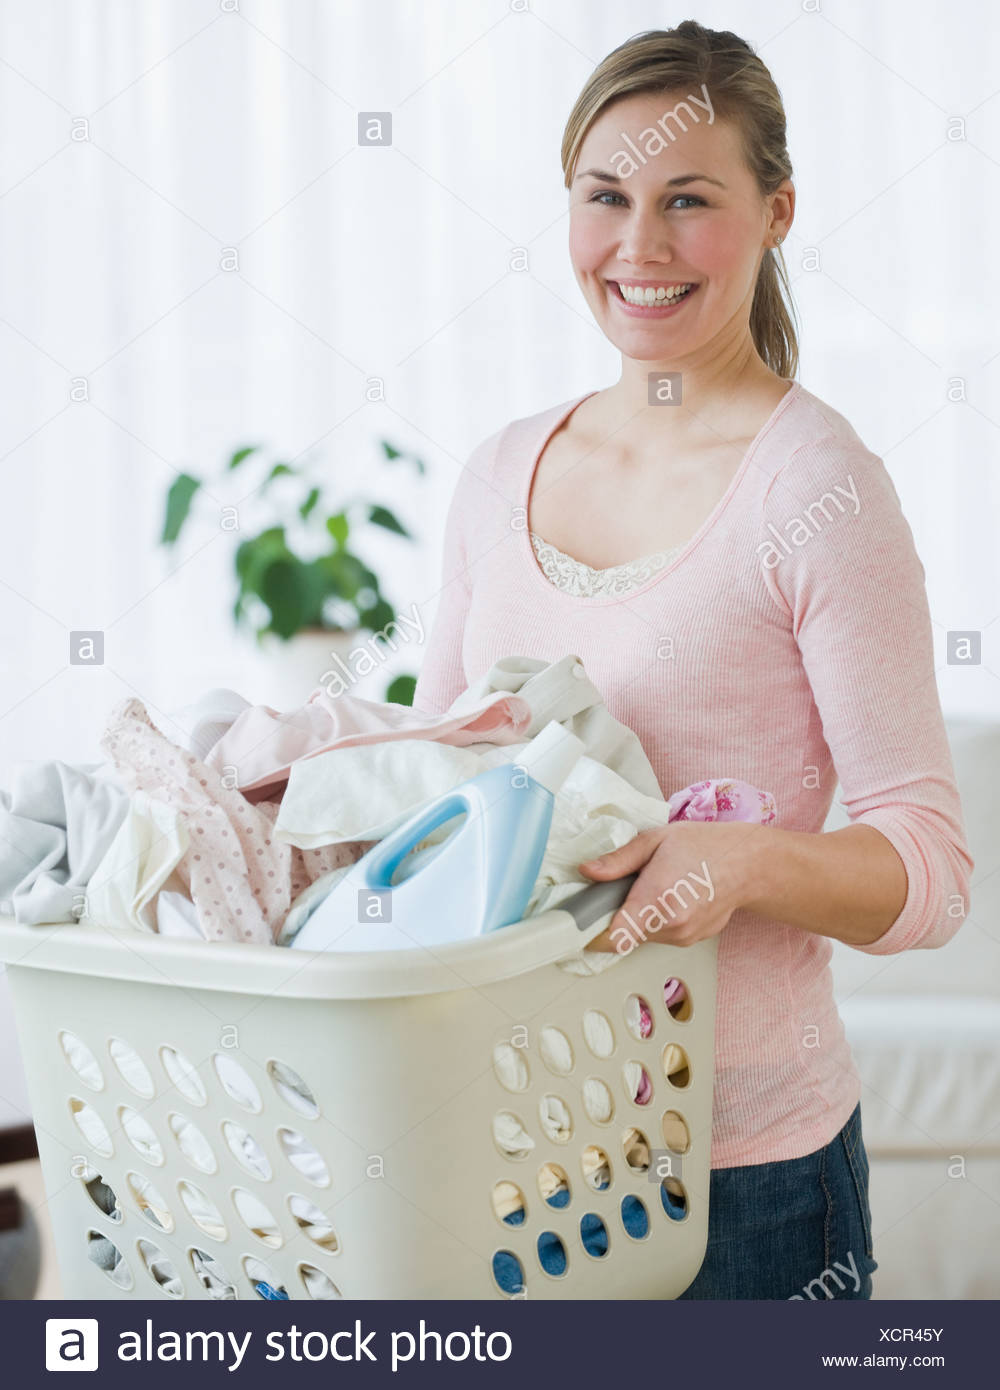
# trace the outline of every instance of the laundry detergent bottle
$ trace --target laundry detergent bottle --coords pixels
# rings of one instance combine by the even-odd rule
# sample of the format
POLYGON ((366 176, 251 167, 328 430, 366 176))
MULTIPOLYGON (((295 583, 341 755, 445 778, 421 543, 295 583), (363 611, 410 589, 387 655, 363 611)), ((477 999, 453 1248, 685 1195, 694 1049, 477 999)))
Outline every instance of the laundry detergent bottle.
POLYGON ((540 870, 552 822, 555 796, 586 747, 580 739, 552 720, 525 747, 514 760, 489 768, 423 806, 360 859, 323 899, 291 941, 292 949, 325 950, 403 949, 470 938, 522 920, 540 870), (434 830, 465 813, 442 842, 417 852, 411 871, 393 882, 406 856, 434 830))

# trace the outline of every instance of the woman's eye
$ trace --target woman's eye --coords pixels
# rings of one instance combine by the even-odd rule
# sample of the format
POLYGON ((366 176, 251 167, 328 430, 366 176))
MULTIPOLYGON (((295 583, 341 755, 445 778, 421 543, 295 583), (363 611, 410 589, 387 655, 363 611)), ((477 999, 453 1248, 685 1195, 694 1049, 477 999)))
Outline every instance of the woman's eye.
MULTIPOLYGON (((618 199, 622 203, 626 202, 622 194, 605 190, 594 194, 589 201, 606 206, 616 206, 617 204, 603 202, 605 198, 618 199)), ((704 199, 694 195, 678 195, 671 202, 670 206, 675 207, 679 202, 688 203, 694 206, 706 206, 704 199)))

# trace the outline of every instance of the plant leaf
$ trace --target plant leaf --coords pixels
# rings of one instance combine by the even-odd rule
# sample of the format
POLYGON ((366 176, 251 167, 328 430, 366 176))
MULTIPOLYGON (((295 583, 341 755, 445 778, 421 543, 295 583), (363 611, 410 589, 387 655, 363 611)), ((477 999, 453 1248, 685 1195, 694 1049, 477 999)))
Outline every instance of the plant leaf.
POLYGON ((261 492, 264 492, 271 482, 277 478, 284 475, 295 476, 295 470, 285 463, 279 463, 273 466, 261 486, 261 492))
POLYGON ((171 486, 168 493, 163 531, 161 538, 161 544, 171 544, 175 542, 189 512, 191 502, 200 485, 199 480, 190 475, 181 473, 171 486))
POLYGON ((338 550, 328 555, 319 557, 315 562, 318 572, 322 577, 324 592, 324 598, 331 597, 353 601, 358 592, 368 581, 369 571, 356 557, 343 550, 338 550))
POLYGON ((346 542, 349 532, 349 523, 344 511, 327 518, 326 527, 336 544, 338 549, 342 549, 346 542))
POLYGON ((412 539, 411 535, 402 525, 390 510, 380 505, 371 505, 369 512, 369 520, 373 523, 379 525, 404 537, 412 539))
POLYGON ((262 597, 260 590, 261 577, 268 565, 278 560, 294 560, 286 545, 284 527, 272 527, 259 535, 241 543, 237 548, 234 559, 241 600, 250 594, 262 597))
POLYGON ((390 683, 387 689, 385 698, 387 702, 396 704, 412 706, 417 681, 415 676, 407 674, 402 674, 396 676, 390 683))
POLYGON ((406 455, 401 451, 397 449, 387 441, 382 440, 381 444, 386 457, 390 462, 404 457, 408 457, 412 461, 416 468, 418 473, 422 476, 426 473, 426 467, 422 459, 411 453, 406 455))
POLYGON ((314 486, 310 491, 306 499, 301 505, 299 509, 300 515, 306 521, 314 509, 320 497, 320 489, 314 486))
POLYGON ((396 615, 391 605, 384 598, 379 598, 375 603, 368 607, 359 609, 359 618, 361 626, 369 629, 377 635, 390 624, 394 622, 396 615))
POLYGON ((258 446, 247 446, 236 451, 229 460, 228 466, 228 470, 236 469, 245 459, 257 450, 258 446))
POLYGON ((305 566, 293 557, 283 557, 270 562, 259 576, 257 593, 270 610, 269 630, 286 640, 308 625, 311 602, 311 593, 305 566))

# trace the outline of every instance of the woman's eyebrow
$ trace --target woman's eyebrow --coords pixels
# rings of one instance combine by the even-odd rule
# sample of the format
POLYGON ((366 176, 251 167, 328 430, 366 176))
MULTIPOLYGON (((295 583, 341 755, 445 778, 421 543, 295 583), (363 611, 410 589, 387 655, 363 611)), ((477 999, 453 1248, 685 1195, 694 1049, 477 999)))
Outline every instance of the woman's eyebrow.
MULTIPOLYGON (((722 181, 701 173, 690 173, 667 180, 666 187, 673 187, 683 186, 690 183, 701 180, 714 184, 722 188, 727 187, 722 181)), ((589 176, 608 182, 619 184, 623 181, 618 175, 597 169, 588 169, 577 174, 576 179, 589 176)))

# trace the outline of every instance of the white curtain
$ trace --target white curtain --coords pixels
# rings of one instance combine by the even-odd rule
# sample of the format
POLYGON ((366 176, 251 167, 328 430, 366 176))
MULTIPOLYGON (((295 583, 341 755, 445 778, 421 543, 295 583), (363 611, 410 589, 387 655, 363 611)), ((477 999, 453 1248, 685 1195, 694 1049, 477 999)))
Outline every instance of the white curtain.
MULTIPOLYGON (((238 445, 261 443, 269 461, 308 457, 333 489, 386 502, 417 535, 416 543, 372 532, 363 546, 395 604, 433 618, 444 513, 459 467, 474 445, 501 424, 615 379, 616 355, 593 324, 571 273, 558 143, 573 99, 597 60, 630 34, 677 20, 659 4, 562 0, 296 0, 84 0, 74 3, 0 6, 2 187, 0 348, 4 374, 0 590, 5 656, 0 708, 0 778, 15 757, 93 758, 108 708, 133 692, 159 715, 218 683, 266 696, 250 645, 231 624, 233 535, 220 525, 221 507, 239 503, 241 528, 256 523, 251 467, 219 480, 224 461, 238 445), (166 490, 183 470, 211 481, 176 552, 157 545, 166 490), (104 633, 104 665, 90 669, 68 664, 71 631, 104 633), (358 112, 391 112, 391 146, 359 147, 358 112), (380 466, 381 438, 424 458, 428 473, 380 466)), ((1000 585, 996 386, 1000 370, 994 230, 1000 210, 1000 99, 994 93, 1000 18, 986 3, 760 1, 697 6, 698 20, 748 37, 771 68, 786 102, 799 205, 786 251, 802 325, 802 382, 845 414, 891 470, 926 568, 945 708, 970 714, 1000 711, 1000 585), (982 665, 948 666, 946 632, 982 630, 982 665)), ((385 671, 420 669, 415 646, 385 671)))

